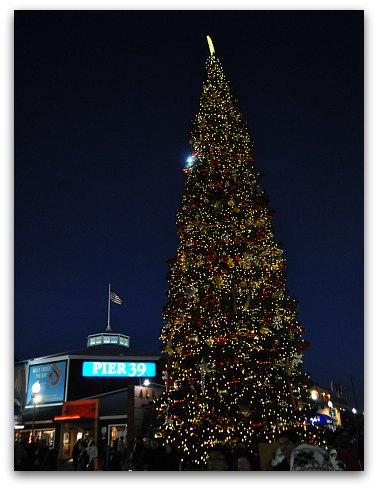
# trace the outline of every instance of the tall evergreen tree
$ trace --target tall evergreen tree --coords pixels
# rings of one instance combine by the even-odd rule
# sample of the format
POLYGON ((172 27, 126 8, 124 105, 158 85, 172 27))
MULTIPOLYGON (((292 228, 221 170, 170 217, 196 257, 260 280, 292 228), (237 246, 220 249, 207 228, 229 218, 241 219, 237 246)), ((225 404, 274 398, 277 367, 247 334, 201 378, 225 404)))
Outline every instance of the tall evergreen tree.
POLYGON ((251 140, 220 63, 211 46, 211 53, 206 63, 206 75, 197 115, 194 120, 190 141, 193 151, 186 165, 187 180, 177 220, 179 243, 176 257, 170 261, 168 300, 163 313, 165 323, 161 332, 166 369, 167 392, 157 401, 159 435, 173 443, 194 463, 204 463, 208 447, 220 442, 233 445, 243 443, 253 449, 261 442, 272 441, 279 430, 291 427, 303 428, 306 424, 309 376, 303 372, 303 351, 308 345, 302 338, 303 329, 297 318, 297 303, 289 294, 286 286, 285 261, 280 243, 274 239, 271 208, 266 193, 261 185, 261 173, 255 168, 251 140))

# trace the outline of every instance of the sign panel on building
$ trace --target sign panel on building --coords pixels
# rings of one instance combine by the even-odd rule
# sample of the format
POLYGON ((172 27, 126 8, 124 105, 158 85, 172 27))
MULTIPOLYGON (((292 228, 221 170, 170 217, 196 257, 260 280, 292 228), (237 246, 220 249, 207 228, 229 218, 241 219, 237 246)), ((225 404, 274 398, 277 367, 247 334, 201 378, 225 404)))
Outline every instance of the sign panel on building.
POLYGON ((33 405, 33 393, 32 388, 35 383, 39 384, 38 403, 39 405, 64 401, 65 390, 66 370, 66 361, 61 361, 59 362, 54 362, 29 366, 28 386, 27 390, 26 405, 33 405))
POLYGON ((82 376, 85 377, 156 377, 156 362, 128 362, 106 361, 84 361, 82 367, 82 376))

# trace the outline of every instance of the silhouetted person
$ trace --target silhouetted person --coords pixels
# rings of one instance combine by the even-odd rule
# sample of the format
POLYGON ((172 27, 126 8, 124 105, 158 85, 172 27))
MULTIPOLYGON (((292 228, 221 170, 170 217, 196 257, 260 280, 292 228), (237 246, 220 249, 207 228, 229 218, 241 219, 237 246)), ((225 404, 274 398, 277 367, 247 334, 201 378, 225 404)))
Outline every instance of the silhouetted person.
POLYGON ((44 464, 43 470, 48 471, 53 471, 57 470, 58 454, 58 450, 54 448, 50 448, 48 453, 44 464))
POLYGON ((81 450, 81 439, 78 439, 74 445, 73 448, 72 452, 73 464, 73 468, 75 471, 78 470, 79 462, 79 458, 81 450))
POLYGON ((294 449, 300 444, 300 440, 298 434, 293 430, 287 430, 279 434, 277 438, 279 444, 279 448, 275 455, 272 459, 269 466, 268 470, 277 471, 290 471, 290 457, 294 449))
POLYGON ((162 468, 159 470, 170 471, 178 471, 180 466, 180 457, 178 452, 175 447, 168 443, 163 446, 164 451, 165 449, 165 454, 162 460, 162 468))
POLYGON ((111 449, 109 460, 108 469, 110 471, 121 471, 123 468, 123 462, 121 454, 118 450, 114 448, 114 445, 111 449))
POLYGON ((145 453, 142 460, 142 464, 143 470, 152 471, 159 471, 164 470, 164 461, 166 454, 158 439, 153 438, 151 441, 151 446, 145 453))
POLYGON ((230 450, 224 445, 219 444, 210 448, 208 452, 208 457, 206 463, 206 471, 228 471, 232 470, 232 454, 230 450))

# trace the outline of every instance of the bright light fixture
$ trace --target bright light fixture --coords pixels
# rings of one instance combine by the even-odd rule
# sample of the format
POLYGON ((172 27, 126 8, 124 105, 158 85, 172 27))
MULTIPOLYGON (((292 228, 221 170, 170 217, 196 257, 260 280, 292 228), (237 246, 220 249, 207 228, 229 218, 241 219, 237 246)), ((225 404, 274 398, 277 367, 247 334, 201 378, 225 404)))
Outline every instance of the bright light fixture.
POLYGON ((41 387, 40 383, 38 382, 40 381, 36 381, 32 386, 32 393, 35 394, 39 394, 41 387))

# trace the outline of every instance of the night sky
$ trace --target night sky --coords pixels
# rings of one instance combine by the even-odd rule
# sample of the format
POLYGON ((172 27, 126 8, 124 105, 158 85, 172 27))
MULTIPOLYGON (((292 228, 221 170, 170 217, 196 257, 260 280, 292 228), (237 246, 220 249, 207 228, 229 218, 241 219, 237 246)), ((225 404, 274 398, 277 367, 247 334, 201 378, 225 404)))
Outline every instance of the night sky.
POLYGON ((186 176, 182 170, 190 150, 188 139, 191 122, 198 110, 208 48, 205 35, 210 35, 255 144, 255 165, 264 174, 262 182, 274 209, 275 237, 281 241, 287 263, 287 287, 299 303, 298 317, 305 329, 304 337, 312 346, 304 355, 305 369, 319 384, 329 388, 330 380, 345 385, 350 403, 355 405, 351 377, 355 386, 359 408, 363 407, 364 323, 364 242, 363 11, 151 11, 19 11, 15 13, 14 142, 14 355, 19 360, 85 347, 87 335, 106 330, 109 282, 123 300, 123 305, 111 304, 111 324, 113 331, 130 335, 132 347, 159 354, 162 309, 167 300, 167 261, 175 255, 178 242, 175 219, 186 176))

